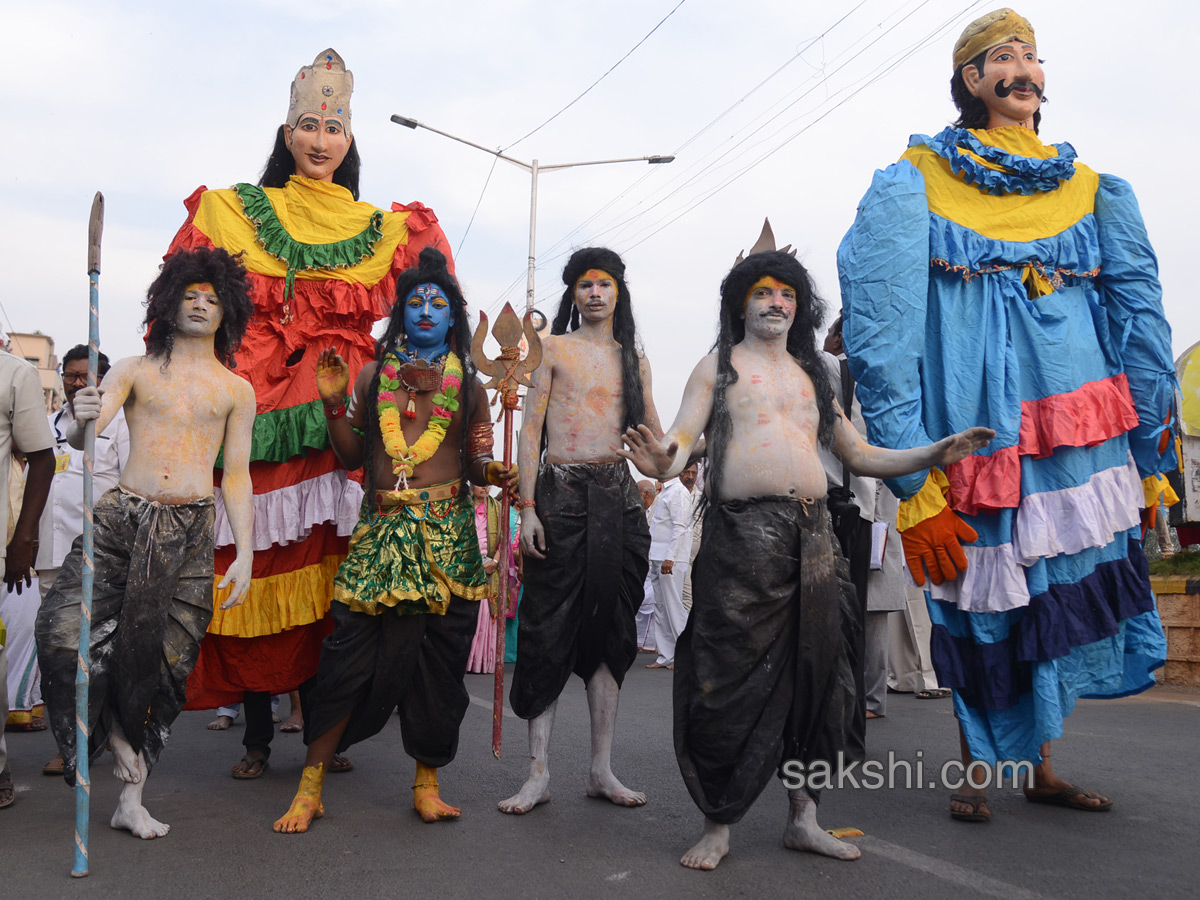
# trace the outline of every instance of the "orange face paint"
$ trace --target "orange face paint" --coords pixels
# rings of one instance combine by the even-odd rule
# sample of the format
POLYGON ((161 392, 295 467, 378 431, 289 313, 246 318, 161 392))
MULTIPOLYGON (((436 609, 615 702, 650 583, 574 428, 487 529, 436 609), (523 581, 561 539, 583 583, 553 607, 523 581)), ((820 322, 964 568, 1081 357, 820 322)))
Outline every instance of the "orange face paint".
POLYGON ((608 273, 602 270, 594 269, 589 269, 578 279, 575 286, 576 291, 580 283, 586 281, 593 282, 603 280, 607 280, 612 282, 615 290, 617 285, 617 280, 608 273))
POLYGON ((791 286, 781 282, 771 276, 767 275, 762 277, 749 288, 744 302, 747 304, 756 291, 761 288, 766 288, 773 291, 782 290, 790 290, 795 292, 795 289, 791 286))
POLYGON ((193 283, 185 286, 184 293, 192 292, 207 293, 216 295, 215 288, 209 283, 193 283))

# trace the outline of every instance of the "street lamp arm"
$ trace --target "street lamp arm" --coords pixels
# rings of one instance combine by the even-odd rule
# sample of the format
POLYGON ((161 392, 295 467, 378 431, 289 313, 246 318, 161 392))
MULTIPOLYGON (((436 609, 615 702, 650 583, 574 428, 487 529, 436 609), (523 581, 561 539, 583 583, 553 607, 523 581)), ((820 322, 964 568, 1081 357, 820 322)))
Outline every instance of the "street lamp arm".
POLYGON ((389 118, 395 123, 412 129, 421 128, 488 153, 528 171, 532 171, 532 167, 529 163, 510 157, 499 151, 433 127, 411 118, 394 114, 389 118))
POLYGON ((665 164, 674 160, 673 156, 652 155, 626 158, 597 160, 554 164, 539 164, 538 168, 541 172, 584 166, 644 161, 653 164, 665 164))

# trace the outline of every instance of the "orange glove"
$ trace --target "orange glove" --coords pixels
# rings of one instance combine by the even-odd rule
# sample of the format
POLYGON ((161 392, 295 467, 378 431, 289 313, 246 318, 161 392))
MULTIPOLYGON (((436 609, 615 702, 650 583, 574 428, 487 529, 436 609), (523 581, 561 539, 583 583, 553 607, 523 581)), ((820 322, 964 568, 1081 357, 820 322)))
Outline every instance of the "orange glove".
POLYGON ((934 584, 939 585, 948 580, 953 580, 967 568, 968 563, 961 544, 978 540, 978 534, 947 506, 938 513, 915 524, 900 533, 907 564, 917 586, 923 586, 925 582, 923 564, 934 584))

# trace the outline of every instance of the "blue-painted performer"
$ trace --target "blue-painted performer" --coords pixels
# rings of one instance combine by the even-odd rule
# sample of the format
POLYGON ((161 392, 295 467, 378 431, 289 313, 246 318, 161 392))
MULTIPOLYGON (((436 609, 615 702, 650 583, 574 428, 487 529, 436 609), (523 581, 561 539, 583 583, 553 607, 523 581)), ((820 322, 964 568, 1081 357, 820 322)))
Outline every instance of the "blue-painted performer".
MULTIPOLYGON (((837 254, 845 312, 844 338, 872 442, 898 448, 913 447, 976 424, 998 432, 991 445, 955 465, 890 480, 889 485, 902 500, 898 524, 916 582, 929 570, 934 663, 941 684, 953 689, 965 761, 1029 760, 1036 764, 1028 799, 1086 810, 1110 810, 1111 800, 1068 783, 1051 769, 1049 746, 1079 697, 1117 697, 1145 690, 1165 657, 1165 643, 1140 543, 1139 512, 1176 460, 1168 432, 1174 379, 1169 327, 1164 317, 1156 261, 1130 184, 1079 164, 1070 144, 1043 145, 1038 135, 1045 80, 1031 25, 1014 11, 1000 8, 969 24, 954 47, 952 90, 960 120, 933 137, 915 135, 900 161, 877 173, 837 254)), ((951 816, 969 821, 990 819, 983 792, 969 785, 951 798, 951 816)))

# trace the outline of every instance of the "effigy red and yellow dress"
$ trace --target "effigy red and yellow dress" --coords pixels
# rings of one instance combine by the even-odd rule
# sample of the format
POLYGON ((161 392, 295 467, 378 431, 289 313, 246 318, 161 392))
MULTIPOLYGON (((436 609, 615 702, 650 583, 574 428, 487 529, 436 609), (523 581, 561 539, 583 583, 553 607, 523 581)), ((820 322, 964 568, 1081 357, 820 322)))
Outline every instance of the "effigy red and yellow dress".
POLYGON ((215 475, 217 505, 214 613, 197 665, 187 683, 187 708, 206 709, 241 701, 244 691, 288 692, 316 673, 321 641, 328 632, 333 580, 358 518, 363 488, 339 465, 329 445, 314 370, 320 349, 336 346, 355 376, 374 356, 373 323, 391 313, 397 274, 415 264, 422 248, 434 245, 450 260, 450 248, 433 212, 419 203, 393 204, 389 212, 357 200, 342 186, 293 175, 284 188, 260 188, 243 183, 224 190, 197 189, 185 202, 189 216, 167 252, 204 246, 244 253, 240 262, 248 269, 255 311, 237 357, 236 372, 253 384, 257 403, 250 468, 253 490, 253 578, 247 600, 235 609, 219 609, 228 592, 215 587, 235 557, 233 537, 220 496, 220 457, 215 475))

